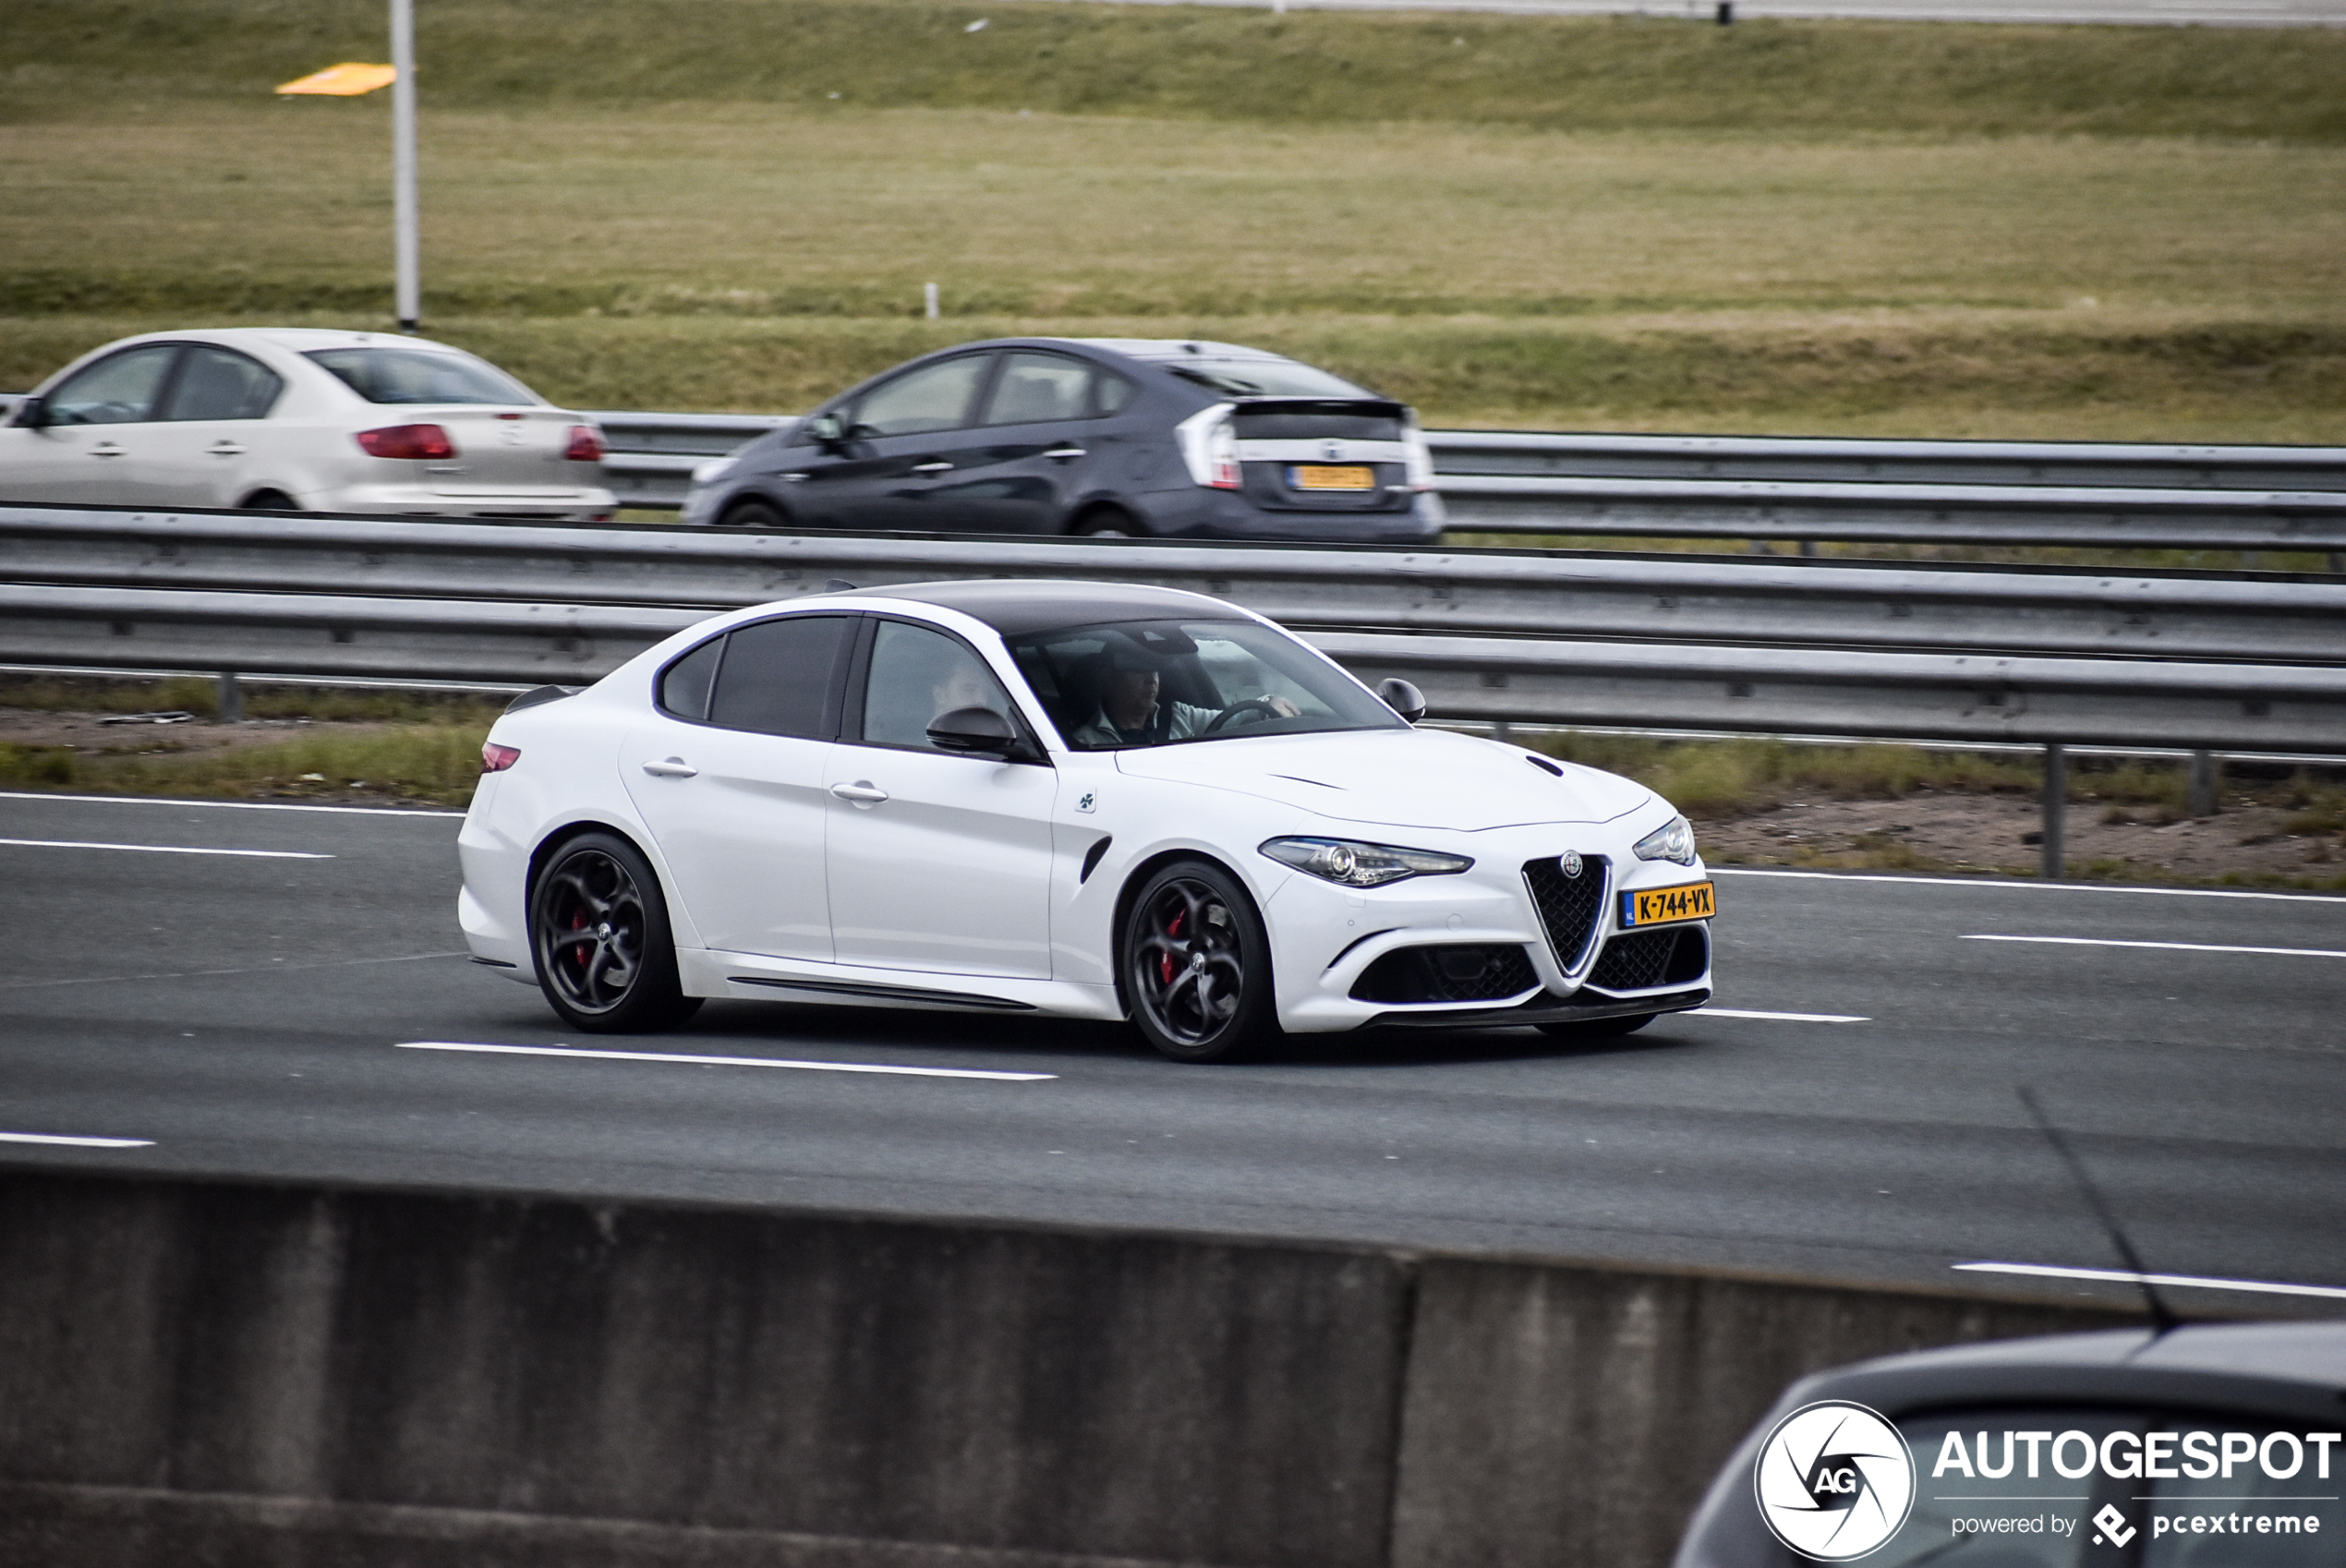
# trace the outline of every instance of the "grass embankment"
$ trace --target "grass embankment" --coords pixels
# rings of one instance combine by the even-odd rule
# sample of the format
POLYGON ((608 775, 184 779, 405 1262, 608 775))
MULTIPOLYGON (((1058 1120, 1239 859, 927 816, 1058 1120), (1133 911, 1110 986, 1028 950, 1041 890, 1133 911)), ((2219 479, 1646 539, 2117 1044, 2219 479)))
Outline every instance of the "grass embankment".
POLYGON ((478 698, 343 689, 255 686, 245 694, 248 724, 224 730, 206 721, 216 718, 216 686, 202 681, 17 680, 0 681, 0 709, 22 715, 45 712, 115 716, 180 709, 197 716, 193 724, 78 726, 75 740, 0 741, 0 787, 50 789, 75 792, 229 798, 370 800, 459 807, 467 803, 479 770, 481 742, 502 703, 478 698))
MULTIPOLYGON (((1003 331, 1217 336, 1295 351, 1417 403, 1435 423, 2191 440, 2346 440, 2346 36, 2337 32, 1761 22, 1724 29, 1656 20, 815 0, 616 0, 429 7, 421 18, 427 322, 575 405, 791 410, 919 348, 1003 331), (946 321, 913 320, 928 281, 943 288, 946 321)), ((109 334, 204 319, 383 322, 388 247, 383 103, 269 100, 267 87, 327 61, 381 53, 373 2, 21 4, 0 41, 0 386, 24 384, 109 334)))
MULTIPOLYGON (((1896 745, 1813 745, 1773 740, 1684 741, 1561 732, 1533 742, 1554 755, 1632 777, 1671 800, 1702 829, 1712 864, 1777 864, 1812 868, 2037 874, 2038 838, 2014 824, 2035 824, 2041 790, 2040 764, 2034 758, 1896 745)), ((2189 814, 2187 773, 2180 761, 2073 756, 2067 785, 2070 823, 2066 875, 2082 880, 2151 881, 2346 890, 2346 781, 2338 770, 2232 763, 2222 783, 2220 815, 2194 822, 2189 814)))

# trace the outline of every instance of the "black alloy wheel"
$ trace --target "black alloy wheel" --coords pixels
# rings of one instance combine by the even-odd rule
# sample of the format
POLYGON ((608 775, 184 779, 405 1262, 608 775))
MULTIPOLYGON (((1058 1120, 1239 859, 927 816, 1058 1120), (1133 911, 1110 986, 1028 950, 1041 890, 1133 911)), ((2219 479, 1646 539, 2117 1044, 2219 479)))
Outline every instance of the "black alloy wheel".
POLYGON ((1204 862, 1188 861, 1164 867, 1148 880, 1130 907, 1121 950, 1127 999, 1136 1026, 1155 1050, 1177 1062, 1202 1063, 1238 1059, 1262 1047, 1276 1031, 1268 941, 1250 898, 1228 874, 1204 862))
POLYGON ((698 1008, 701 1000, 682 995, 671 927, 656 876, 635 848, 613 835, 591 832, 563 845, 542 872, 532 892, 529 915, 532 948, 541 989, 555 1012, 574 1027, 595 1032, 630 1032, 660 1029, 683 1020, 698 1008))
POLYGON ((737 503, 728 509, 720 519, 720 526, 763 529, 780 529, 788 526, 788 520, 778 506, 767 501, 753 500, 737 503))
POLYGON ((1653 1021, 1658 1015, 1651 1013, 1588 1020, 1562 1020, 1539 1023, 1536 1027, 1553 1037, 1566 1041, 1590 1042, 1624 1036, 1640 1030, 1653 1021))

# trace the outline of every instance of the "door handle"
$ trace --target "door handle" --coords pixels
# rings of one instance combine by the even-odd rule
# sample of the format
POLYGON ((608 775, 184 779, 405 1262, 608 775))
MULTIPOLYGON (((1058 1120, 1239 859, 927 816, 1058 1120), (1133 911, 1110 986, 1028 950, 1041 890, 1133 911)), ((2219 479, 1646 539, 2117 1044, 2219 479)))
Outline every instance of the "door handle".
POLYGON ((853 783, 842 782, 830 786, 830 792, 835 796, 863 808, 885 802, 890 798, 888 792, 872 785, 869 780, 859 780, 853 783))
POLYGON ((950 470, 955 465, 949 462, 939 460, 913 464, 910 471, 914 474, 934 474, 950 470))
POLYGON ((224 440, 215 442, 206 450, 212 454, 222 456, 242 455, 248 450, 242 445, 230 440, 224 440))
POLYGON ((1087 455, 1086 450, 1079 446, 1067 446, 1046 451, 1042 455, 1046 458, 1058 460, 1070 460, 1087 455))
POLYGON ((812 476, 807 472, 800 471, 782 472, 779 476, 786 482, 803 482, 808 480, 812 476))
POLYGON ((641 765, 643 772, 655 777, 669 778, 690 778, 697 776, 697 769, 678 757, 671 756, 663 760, 646 761, 641 765))
POLYGON ((116 457, 127 454, 125 449, 114 441, 100 441, 92 445, 89 450, 89 455, 95 457, 116 457))

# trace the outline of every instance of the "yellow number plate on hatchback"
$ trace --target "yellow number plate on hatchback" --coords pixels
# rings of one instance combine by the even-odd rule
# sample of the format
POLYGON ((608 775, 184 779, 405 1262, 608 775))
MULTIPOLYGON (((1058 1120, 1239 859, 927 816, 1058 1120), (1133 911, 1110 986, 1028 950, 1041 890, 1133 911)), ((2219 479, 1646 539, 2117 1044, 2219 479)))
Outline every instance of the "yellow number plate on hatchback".
POLYGON ((1710 918, 1715 914, 1713 886, 1708 882, 1669 887, 1623 892, 1621 918, 1624 927, 1637 927, 1710 918))
POLYGON ((1364 465, 1296 465, 1290 468, 1290 487, 1299 490, 1367 491, 1373 488, 1375 483, 1373 468, 1364 465))

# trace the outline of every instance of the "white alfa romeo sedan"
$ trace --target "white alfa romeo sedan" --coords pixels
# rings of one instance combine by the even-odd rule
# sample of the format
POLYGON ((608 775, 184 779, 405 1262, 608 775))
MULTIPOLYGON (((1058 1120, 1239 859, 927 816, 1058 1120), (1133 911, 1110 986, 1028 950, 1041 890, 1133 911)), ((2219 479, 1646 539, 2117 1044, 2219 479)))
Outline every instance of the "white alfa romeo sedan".
POLYGON ((1262 616, 1197 594, 1098 584, 991 580, 837 592, 731 612, 681 633, 576 694, 548 686, 514 701, 484 744, 484 775, 461 835, 460 918, 476 959, 539 987, 557 1015, 582 1031, 642 1031, 678 1023, 709 997, 1011 1012, 1130 1021, 1165 1055, 1191 1062, 1236 1058, 1278 1036, 1386 1024, 1533 1026, 1562 1035, 1615 1035, 1710 999, 1711 891, 1685 818, 1641 785, 1481 738, 1415 726, 1423 700, 1403 681, 1373 691, 1262 616))

